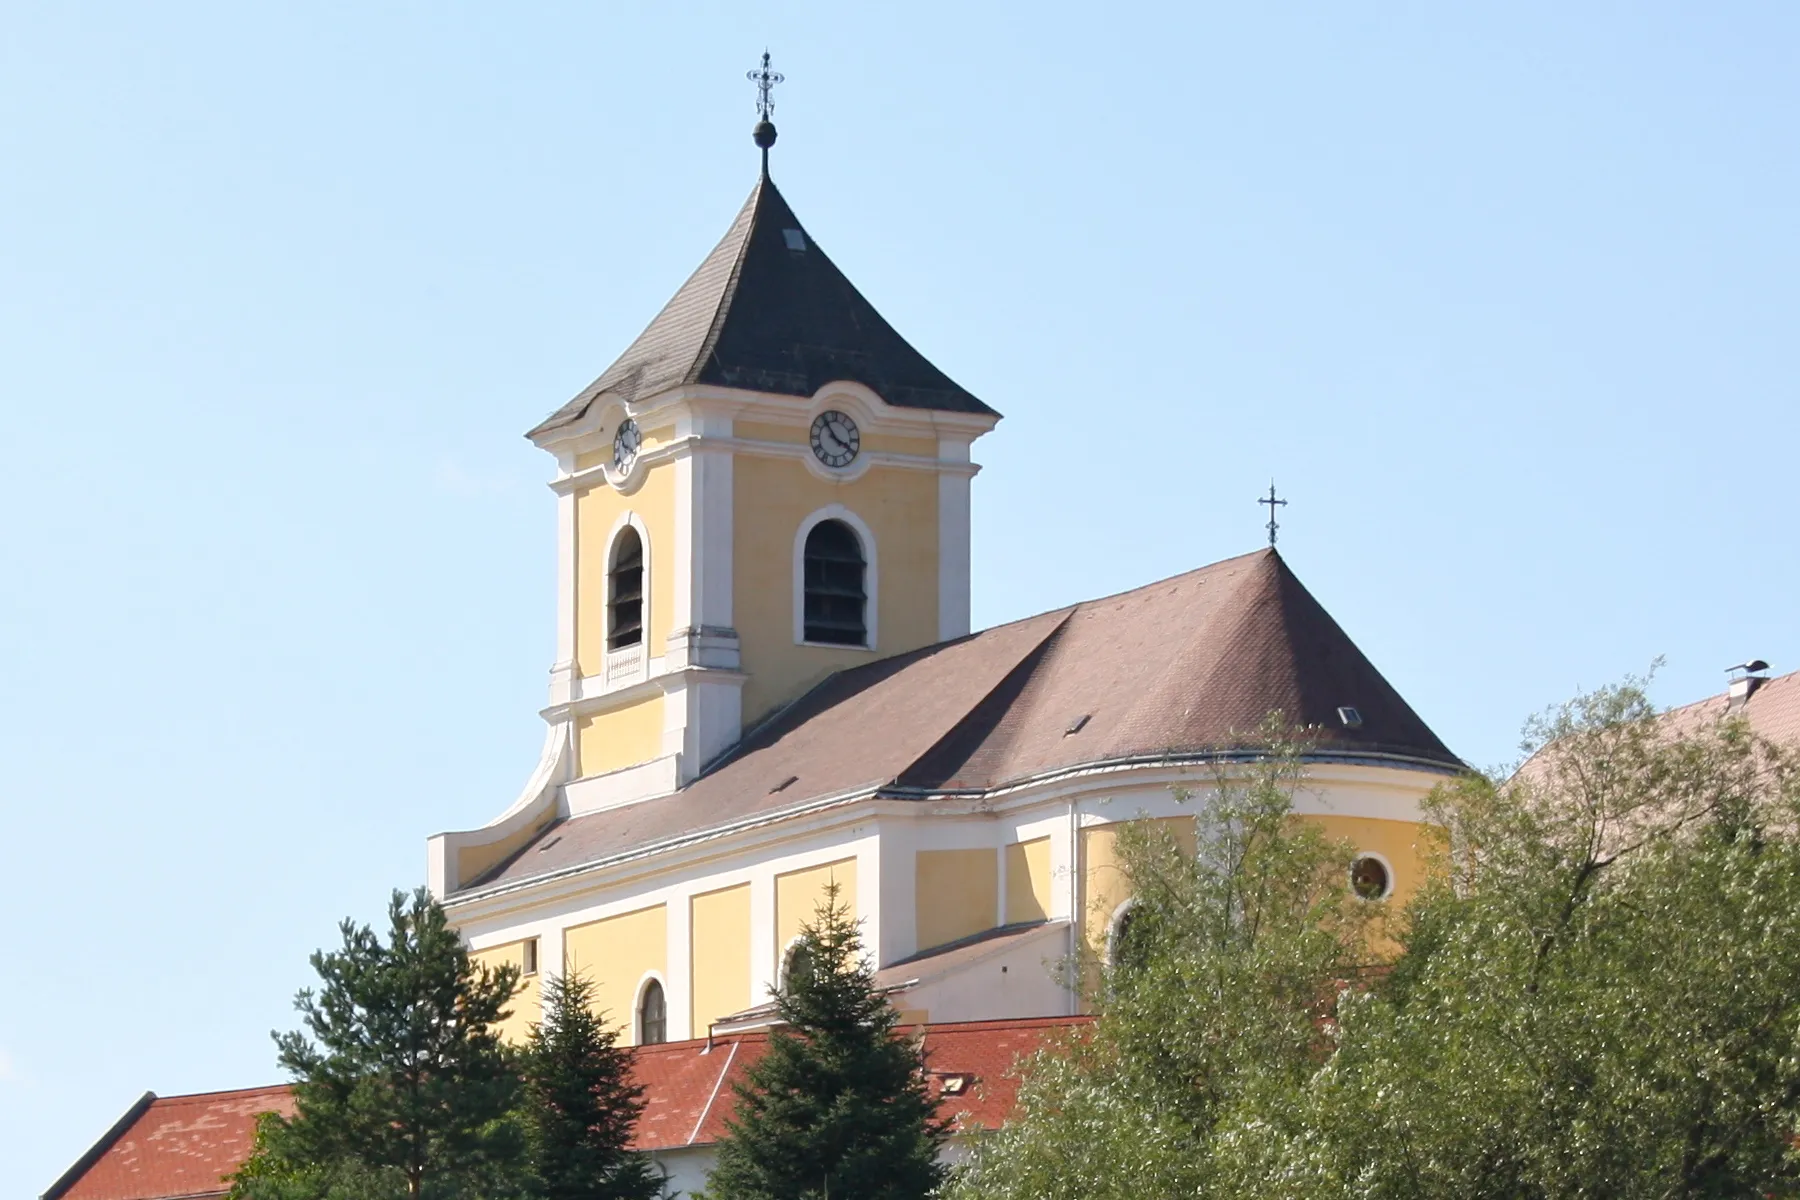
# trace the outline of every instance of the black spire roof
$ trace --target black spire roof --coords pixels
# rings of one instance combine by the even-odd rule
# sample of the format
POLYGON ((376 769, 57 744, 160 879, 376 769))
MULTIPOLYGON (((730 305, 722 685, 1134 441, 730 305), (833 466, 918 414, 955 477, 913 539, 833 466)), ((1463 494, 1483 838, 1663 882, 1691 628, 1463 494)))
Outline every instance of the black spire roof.
POLYGON ((809 397, 827 382, 846 378, 866 385, 897 407, 999 415, 935 367, 891 327, 811 239, 771 179, 763 175, 722 240, 629 348, 593 383, 530 432, 531 437, 578 420, 601 393, 615 392, 630 400, 684 384, 700 383, 809 397))

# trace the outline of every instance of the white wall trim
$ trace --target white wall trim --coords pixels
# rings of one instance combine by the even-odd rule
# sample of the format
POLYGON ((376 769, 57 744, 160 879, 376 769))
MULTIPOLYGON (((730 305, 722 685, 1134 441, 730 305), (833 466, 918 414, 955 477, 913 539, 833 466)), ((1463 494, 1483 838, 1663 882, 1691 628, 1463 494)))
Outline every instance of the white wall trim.
POLYGON ((1113 910, 1106 923, 1106 961, 1109 966, 1116 964, 1117 939, 1124 921, 1138 905, 1138 897, 1134 895, 1125 900, 1113 910))
POLYGON ((831 504, 814 511, 801 521, 796 531, 793 547, 792 574, 793 636, 796 645, 820 645, 835 649, 859 649, 855 646, 808 642, 804 630, 804 553, 806 541, 812 530, 824 521, 837 520, 849 526, 856 534, 861 542, 865 560, 864 586, 865 596, 864 618, 866 641, 860 649, 873 651, 880 645, 878 620, 879 594, 878 546, 872 530, 859 516, 842 504, 831 504))

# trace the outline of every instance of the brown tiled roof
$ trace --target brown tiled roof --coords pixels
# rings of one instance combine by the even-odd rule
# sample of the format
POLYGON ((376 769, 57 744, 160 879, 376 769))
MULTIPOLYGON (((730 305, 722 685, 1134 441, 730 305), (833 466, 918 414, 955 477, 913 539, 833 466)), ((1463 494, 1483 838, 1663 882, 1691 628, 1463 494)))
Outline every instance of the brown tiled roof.
POLYGON ((989 414, 994 411, 946 376, 897 333, 814 243, 771 180, 761 178, 724 237, 642 333, 597 380, 530 432, 532 436, 578 420, 601 393, 616 392, 629 401, 683 384, 704 383, 808 398, 827 382, 846 379, 864 383, 894 406, 989 414))
MULTIPOLYGON (((256 1114, 294 1111, 289 1087, 277 1086, 201 1095, 146 1099, 84 1159, 45 1194, 45 1200, 193 1200, 226 1194, 223 1178, 238 1169, 250 1151, 256 1114)), ((634 1130, 633 1149, 654 1152, 715 1143, 723 1134, 735 1102, 732 1084, 744 1081, 749 1067, 767 1051, 767 1034, 761 1032, 635 1048, 632 1052, 634 1080, 645 1087, 645 1109, 634 1130)), ((924 1049, 932 1086, 959 1130, 996 1126, 1011 1114, 1018 1082, 1005 1077, 1015 1061, 1090 1023, 1091 1018, 1077 1016, 937 1024, 924 1026, 924 1049), (961 1083, 952 1094, 945 1089, 950 1079, 961 1083)))
POLYGON ((1727 716, 1741 716, 1754 733, 1772 742, 1783 744, 1791 749, 1800 750, 1800 671, 1762 681, 1737 710, 1730 710, 1727 697, 1724 693, 1671 710, 1665 718, 1676 728, 1691 728, 1703 722, 1719 720, 1727 716))
POLYGON ((250 1152, 257 1115, 272 1111, 291 1115, 293 1106, 288 1087, 280 1086, 169 1097, 145 1096, 113 1130, 44 1195, 44 1200, 160 1200, 224 1195, 229 1189, 223 1178, 237 1169, 250 1152))
POLYGON ((1158 760, 1254 749, 1258 727, 1275 711, 1293 723, 1316 727, 1315 756, 1373 759, 1451 770, 1462 766, 1270 548, 1120 594, 1076 605, 835 674, 745 738, 742 744, 688 787, 669 796, 559 822, 493 872, 463 889, 521 881, 872 788, 896 797, 991 790, 1070 768, 1127 760, 1158 760), (1362 725, 1347 728, 1337 711, 1346 705, 1359 711, 1362 725))

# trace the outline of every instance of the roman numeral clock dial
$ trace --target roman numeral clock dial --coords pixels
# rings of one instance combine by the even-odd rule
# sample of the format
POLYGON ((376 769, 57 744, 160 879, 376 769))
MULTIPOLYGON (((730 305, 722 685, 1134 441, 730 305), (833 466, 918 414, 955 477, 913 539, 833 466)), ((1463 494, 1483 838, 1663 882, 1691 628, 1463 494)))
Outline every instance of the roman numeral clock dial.
POLYGON ((860 433, 853 419, 841 411, 829 410, 817 415, 811 427, 811 447, 816 457, 826 466, 837 469, 845 468, 856 458, 860 450, 860 433))

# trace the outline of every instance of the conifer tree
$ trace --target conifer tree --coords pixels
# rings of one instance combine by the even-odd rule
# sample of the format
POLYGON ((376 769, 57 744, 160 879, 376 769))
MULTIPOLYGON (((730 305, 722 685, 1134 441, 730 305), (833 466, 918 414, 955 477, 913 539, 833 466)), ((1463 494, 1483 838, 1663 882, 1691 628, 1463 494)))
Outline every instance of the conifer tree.
POLYGON ((632 1128, 643 1108, 643 1088, 631 1083, 629 1051, 617 1044, 617 1033, 592 1011, 593 983, 583 975, 573 973, 549 979, 543 989, 543 1020, 534 1028, 525 1058, 525 1111, 537 1192, 547 1200, 650 1200, 660 1194, 661 1182, 649 1161, 629 1150, 632 1128))
POLYGON ((233 1195, 247 1200, 354 1197, 497 1198, 524 1194, 528 1179, 523 1132, 512 1113, 519 1096, 519 1073, 496 1030, 519 983, 516 967, 489 971, 474 964, 437 903, 421 888, 410 897, 395 890, 389 905, 390 934, 385 944, 370 928, 343 921, 341 949, 311 955, 323 986, 301 991, 296 1000, 305 1029, 276 1035, 280 1062, 294 1077, 295 1116, 264 1118, 255 1151, 235 1180, 233 1195))
POLYGON ((771 1032, 767 1054, 750 1068, 746 1084, 736 1085, 737 1107, 704 1195, 711 1200, 924 1200, 944 1178, 936 1157, 948 1131, 925 1087, 918 1047, 894 1034, 900 1017, 873 986, 872 968, 864 961, 858 928, 833 884, 798 942, 776 1003, 782 1025, 771 1032))

